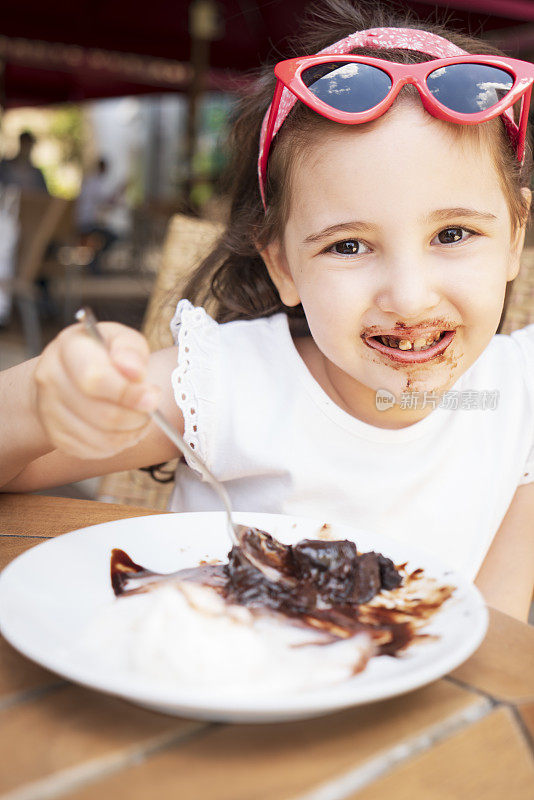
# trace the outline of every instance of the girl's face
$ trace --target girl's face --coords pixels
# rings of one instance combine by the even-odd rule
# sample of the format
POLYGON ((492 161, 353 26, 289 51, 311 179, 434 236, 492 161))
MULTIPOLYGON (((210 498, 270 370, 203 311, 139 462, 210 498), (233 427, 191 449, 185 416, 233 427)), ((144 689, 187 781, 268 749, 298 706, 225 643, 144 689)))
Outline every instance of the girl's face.
POLYGON ((269 246, 264 253, 267 267, 286 305, 302 303, 315 344, 301 350, 310 368, 327 392, 356 416, 380 427, 401 427, 427 415, 433 407, 407 409, 400 406, 403 393, 441 393, 449 389, 485 349, 498 327, 507 282, 517 276, 522 235, 512 242, 510 214, 489 152, 478 149, 474 141, 456 142, 445 126, 411 103, 402 103, 371 126, 342 126, 319 140, 298 162, 293 172, 291 205, 283 242, 269 246), (378 389, 391 392, 398 403, 385 414, 375 406, 378 389), (389 335, 401 342, 401 349, 391 347, 376 336, 389 335), (446 331, 442 341, 426 350, 429 339, 446 331))

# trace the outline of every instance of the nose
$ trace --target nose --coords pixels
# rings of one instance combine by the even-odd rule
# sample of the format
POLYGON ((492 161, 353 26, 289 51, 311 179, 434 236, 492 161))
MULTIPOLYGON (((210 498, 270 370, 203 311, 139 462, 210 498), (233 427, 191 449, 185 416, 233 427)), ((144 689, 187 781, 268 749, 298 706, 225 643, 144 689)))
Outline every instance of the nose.
POLYGON ((381 311, 389 313, 399 317, 406 321, 413 319, 419 320, 430 310, 434 309, 439 305, 441 297, 436 280, 437 276, 432 274, 432 265, 426 264, 424 259, 411 258, 399 260, 388 260, 383 269, 383 278, 375 296, 375 304, 381 311))

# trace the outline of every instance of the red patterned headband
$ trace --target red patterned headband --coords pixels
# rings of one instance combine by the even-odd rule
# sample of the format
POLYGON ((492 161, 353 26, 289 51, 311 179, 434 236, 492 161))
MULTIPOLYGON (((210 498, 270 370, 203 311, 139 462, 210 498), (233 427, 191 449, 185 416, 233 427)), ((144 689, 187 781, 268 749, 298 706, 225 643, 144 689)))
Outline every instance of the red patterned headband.
MULTIPOLYGON (((346 54, 359 47, 371 47, 379 49, 406 49, 422 52, 438 58, 449 58, 468 54, 463 50, 444 38, 426 31, 407 28, 375 28, 356 32, 326 48, 320 51, 317 55, 346 54)), ((269 145, 298 99, 284 86, 282 93, 272 131, 268 144, 269 145)), ((264 190, 262 176, 262 165, 269 119, 272 103, 266 113, 263 120, 260 137, 258 163, 258 172, 262 199, 265 206, 264 190)), ((502 115, 506 125, 512 135, 517 135, 518 127, 515 123, 512 109, 508 108, 502 115)))

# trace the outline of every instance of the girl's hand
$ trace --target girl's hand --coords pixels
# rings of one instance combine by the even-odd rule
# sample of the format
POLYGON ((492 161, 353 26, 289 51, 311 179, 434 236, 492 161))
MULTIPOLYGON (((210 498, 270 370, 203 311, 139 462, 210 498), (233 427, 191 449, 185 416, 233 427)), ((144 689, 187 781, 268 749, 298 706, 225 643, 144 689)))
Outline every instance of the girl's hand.
POLYGON ((99 323, 98 327, 107 343, 108 350, 88 336, 80 323, 66 328, 45 348, 37 363, 34 376, 36 414, 53 447, 66 454, 84 459, 97 459, 109 457, 137 443, 145 434, 150 423, 149 413, 158 407, 160 388, 145 383, 149 354, 148 345, 144 337, 137 331, 117 323, 99 323))

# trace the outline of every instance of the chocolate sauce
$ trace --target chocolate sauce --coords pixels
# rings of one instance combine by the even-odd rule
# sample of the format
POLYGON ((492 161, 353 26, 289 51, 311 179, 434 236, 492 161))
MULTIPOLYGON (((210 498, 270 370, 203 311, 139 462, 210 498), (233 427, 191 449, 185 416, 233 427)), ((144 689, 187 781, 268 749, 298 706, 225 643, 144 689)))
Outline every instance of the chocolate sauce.
POLYGON ((337 541, 303 540, 294 545, 284 545, 259 529, 249 528, 243 535, 240 548, 232 547, 226 564, 208 564, 166 575, 152 572, 137 564, 122 550, 113 549, 111 560, 111 581, 116 596, 149 591, 159 583, 173 581, 193 581, 211 587, 229 603, 243 605, 254 611, 268 610, 297 625, 323 632, 325 643, 346 639, 365 629, 372 637, 379 653, 393 655, 401 651, 418 636, 417 630, 426 619, 433 614, 452 593, 454 587, 436 586, 432 594, 424 598, 409 594, 413 583, 425 578, 421 568, 408 573, 403 564, 397 567, 390 559, 377 552, 358 553, 356 545, 349 540, 337 541), (292 579, 291 583, 270 581, 245 558, 247 550, 286 578, 292 579), (398 599, 391 602, 396 592, 398 599))

